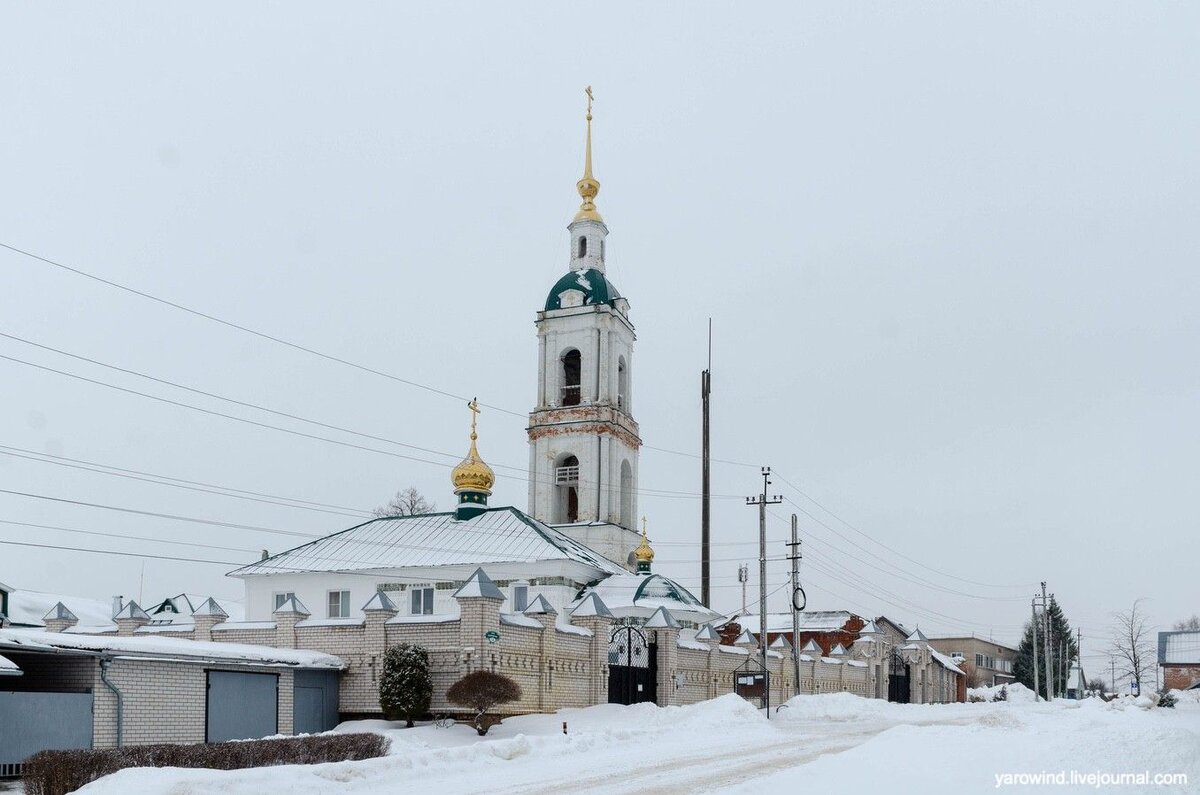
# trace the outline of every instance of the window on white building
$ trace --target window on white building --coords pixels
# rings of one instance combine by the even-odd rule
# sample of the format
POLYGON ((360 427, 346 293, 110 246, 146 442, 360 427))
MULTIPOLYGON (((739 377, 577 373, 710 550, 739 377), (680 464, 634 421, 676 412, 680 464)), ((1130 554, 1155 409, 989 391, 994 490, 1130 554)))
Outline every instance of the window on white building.
POLYGON ((349 617, 349 612, 350 592, 346 590, 328 591, 328 618, 344 618, 349 617))
POLYGON ((420 586, 410 589, 411 596, 410 601, 412 615, 431 615, 433 612, 433 604, 434 588, 430 586, 420 586))
POLYGON ((514 611, 518 612, 522 612, 529 606, 529 587, 528 583, 523 582, 513 583, 512 590, 512 602, 514 611))
POLYGON ((273 594, 273 610, 280 608, 289 598, 294 598, 294 592, 277 592, 273 594))

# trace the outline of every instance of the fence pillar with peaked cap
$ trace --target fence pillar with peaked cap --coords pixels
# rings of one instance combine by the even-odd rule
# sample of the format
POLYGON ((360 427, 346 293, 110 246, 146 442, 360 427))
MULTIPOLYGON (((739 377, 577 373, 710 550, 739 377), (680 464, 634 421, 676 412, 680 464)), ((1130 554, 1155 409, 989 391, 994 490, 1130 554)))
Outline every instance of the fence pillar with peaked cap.
POLYGON ((557 664, 557 634, 556 630, 557 612, 544 596, 539 594, 523 612, 527 616, 537 619, 543 628, 539 641, 540 662, 538 702, 539 710, 546 711, 552 708, 553 698, 555 668, 557 664))
POLYGON ((194 639, 200 641, 212 641, 212 627, 224 622, 228 618, 227 614, 211 596, 192 613, 194 625, 194 639))
POLYGON ((608 703, 608 647, 612 632, 613 614, 598 595, 594 592, 589 592, 584 598, 570 613, 571 623, 589 630, 592 634, 590 659, 591 663, 589 696, 592 704, 608 703))
POLYGON ((453 595, 460 607, 459 641, 465 656, 468 649, 472 650, 471 657, 474 665, 468 665, 468 673, 472 670, 490 670, 488 647, 494 644, 489 642, 488 633, 500 633, 499 613, 505 596, 481 568, 477 568, 468 580, 453 595))
POLYGON ((706 675, 707 681, 707 698, 714 698, 717 694, 717 656, 720 644, 720 635, 712 623, 707 623, 697 632, 695 639, 705 644, 708 648, 708 655, 706 675))
POLYGON ((130 636, 135 634, 136 630, 151 621, 148 615, 135 601, 131 600, 123 606, 114 618, 120 636, 130 636))
POLYGON ((282 648, 297 648, 296 624, 311 614, 306 607, 294 595, 288 597, 280 606, 273 611, 273 616, 276 622, 276 645, 282 648))
POLYGON ((59 633, 75 625, 78 621, 77 617, 60 601, 55 604, 51 609, 43 618, 47 632, 59 633))
POLYGON ((647 621, 643 629, 653 633, 656 652, 656 701, 659 706, 669 706, 679 703, 678 694, 675 679, 679 666, 679 647, 678 643, 681 625, 666 608, 660 606, 647 621))
MULTIPOLYGON (((392 599, 384 591, 378 591, 361 608, 364 615, 364 651, 369 657, 374 672, 382 665, 382 656, 386 650, 386 622, 400 612, 392 599)), ((378 673, 374 673, 375 680, 378 681, 378 673)))

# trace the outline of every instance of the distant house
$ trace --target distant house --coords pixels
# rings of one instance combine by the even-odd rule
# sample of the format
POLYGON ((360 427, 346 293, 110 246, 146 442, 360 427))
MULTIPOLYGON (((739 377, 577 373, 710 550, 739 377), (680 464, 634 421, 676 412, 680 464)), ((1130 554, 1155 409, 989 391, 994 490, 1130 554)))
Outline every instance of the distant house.
MULTIPOLYGON (((791 612, 767 614, 768 645, 783 637, 793 646, 804 647, 810 640, 817 645, 822 655, 829 656, 839 644, 848 649, 859 639, 860 633, 867 624, 865 619, 847 610, 801 612, 799 618, 799 639, 793 637, 793 622, 791 612)), ((756 639, 761 630, 760 615, 753 613, 736 613, 721 628, 722 641, 731 645, 743 630, 748 630, 756 639)))
POLYGON ((77 617, 80 626, 90 631, 116 630, 116 625, 111 622, 114 612, 113 605, 107 601, 14 588, 0 583, 0 612, 7 616, 7 625, 17 628, 42 628, 46 626, 44 618, 57 604, 62 604, 77 617))
POLYGON ((1200 631, 1167 631, 1158 633, 1157 655, 1159 666, 1162 672, 1164 688, 1173 689, 1187 689, 1200 686, 1200 631))
POLYGON ((938 651, 953 658, 960 658, 974 668, 974 681, 967 682, 969 687, 982 687, 1009 684, 1015 681, 1013 670, 1017 654, 1017 649, 989 639, 985 639, 972 636, 932 637, 929 642, 938 651))

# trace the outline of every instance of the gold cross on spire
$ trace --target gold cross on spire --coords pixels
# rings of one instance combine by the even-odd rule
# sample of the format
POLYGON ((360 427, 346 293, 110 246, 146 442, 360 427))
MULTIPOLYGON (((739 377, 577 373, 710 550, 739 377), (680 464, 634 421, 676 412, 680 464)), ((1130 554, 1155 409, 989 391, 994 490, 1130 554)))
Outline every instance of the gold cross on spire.
POLYGON ((476 426, 476 422, 480 409, 476 398, 473 398, 468 404, 468 409, 472 412, 471 425, 471 433, 470 437, 473 442, 477 439, 476 426))
POLYGON ((590 84, 584 89, 587 100, 586 129, 585 161, 583 178, 577 182, 577 189, 583 201, 574 221, 584 220, 603 221, 597 210, 594 201, 600 189, 600 183, 594 177, 592 171, 592 105, 594 98, 590 84))
POLYGON ((587 120, 590 121, 592 117, 592 103, 594 98, 592 93, 592 89, 590 85, 585 88, 585 93, 588 99, 587 110, 587 120))
POLYGON ((648 521, 644 515, 642 518, 642 534, 644 538, 647 533, 646 525, 648 521))

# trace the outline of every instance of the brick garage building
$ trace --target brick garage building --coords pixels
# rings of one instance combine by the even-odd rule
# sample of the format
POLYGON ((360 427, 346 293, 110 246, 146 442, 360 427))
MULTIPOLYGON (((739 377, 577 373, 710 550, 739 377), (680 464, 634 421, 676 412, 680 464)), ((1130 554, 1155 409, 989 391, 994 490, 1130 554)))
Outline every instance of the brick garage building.
POLYGON ((1200 686, 1200 631, 1171 631, 1158 633, 1158 661, 1162 674, 1164 687, 1171 689, 1187 689, 1200 686))
MULTIPOLYGON (((0 646, 6 675, 0 681, 0 776, 18 774, 21 763, 38 750, 57 748, 100 748, 153 743, 194 743, 328 730, 337 723, 338 675, 343 666, 341 659, 324 653, 236 643, 204 642, 149 633, 95 635, 33 629, 0 629, 0 646)), ((68 630, 74 622, 66 617, 47 618, 53 629, 68 630)))

